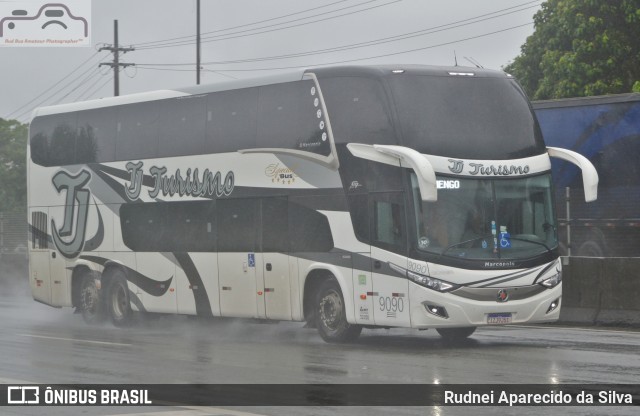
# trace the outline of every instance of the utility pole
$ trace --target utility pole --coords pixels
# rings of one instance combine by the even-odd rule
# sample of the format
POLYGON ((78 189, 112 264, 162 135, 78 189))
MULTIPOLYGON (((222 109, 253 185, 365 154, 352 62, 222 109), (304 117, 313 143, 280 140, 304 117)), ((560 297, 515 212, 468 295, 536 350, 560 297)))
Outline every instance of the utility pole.
POLYGON ((200 45, 201 41, 200 36, 200 0, 196 0, 197 2, 197 8, 196 6, 197 12, 197 35, 196 66, 197 64, 196 73, 196 82, 198 86, 200 83, 200 66, 201 58, 200 45))
POLYGON ((119 47, 118 40, 118 21, 114 19, 114 42, 112 46, 103 47, 98 50, 100 51, 107 50, 112 52, 114 57, 113 62, 99 64, 100 67, 104 65, 112 67, 114 71, 114 96, 119 96, 119 77, 120 67, 134 66, 134 63, 123 63, 119 62, 119 52, 127 53, 126 52, 134 51, 135 49, 131 47, 127 48, 123 48, 119 47))

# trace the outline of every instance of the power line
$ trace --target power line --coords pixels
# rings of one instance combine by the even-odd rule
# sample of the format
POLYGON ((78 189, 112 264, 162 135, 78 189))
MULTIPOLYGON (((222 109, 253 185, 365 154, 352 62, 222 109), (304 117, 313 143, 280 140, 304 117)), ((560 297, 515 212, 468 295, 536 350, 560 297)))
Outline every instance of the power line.
POLYGON ((85 98, 85 94, 89 91, 91 90, 102 80, 100 76, 105 76, 101 73, 100 72, 99 76, 96 76, 94 82, 90 84, 88 88, 86 88, 79 93, 74 100, 75 101, 82 101, 87 98, 85 98))
MULTIPOLYGON (((346 16, 386 6, 403 1, 401 0, 396 0, 383 4, 338 15, 303 23, 252 33, 244 33, 251 31, 258 30, 273 26, 276 26, 323 15, 373 2, 378 1, 379 0, 370 0, 354 6, 345 7, 345 8, 319 14, 311 17, 296 19, 291 21, 238 32, 228 34, 205 37, 202 43, 207 43, 246 37, 298 27, 346 16)), ((138 50, 145 50, 166 48, 190 45, 194 44, 194 42, 175 42, 171 43, 163 44, 147 47, 139 47, 138 50)))
POLYGON ((97 68, 93 68, 93 71, 79 82, 79 84, 77 85, 54 103, 54 104, 58 104, 62 102, 62 101, 89 81, 94 76, 99 74, 99 68, 95 67, 97 68))
POLYGON ((84 61, 77 66, 70 72, 62 78, 53 84, 47 89, 20 107, 15 110, 7 116, 7 119, 20 111, 30 104, 37 100, 42 96, 46 94, 65 80, 79 69, 90 61, 95 58, 99 51, 97 51, 84 61))
MULTIPOLYGON (((209 34, 227 31, 245 27, 289 17, 300 14, 319 9, 328 7, 339 3, 343 3, 351 0, 341 0, 332 3, 308 9, 293 13, 259 21, 254 22, 226 28, 203 33, 204 35, 209 34)), ((134 45, 139 47, 151 44, 160 43, 182 39, 190 39, 196 37, 193 35, 188 35, 184 36, 154 41, 145 42, 141 42, 134 45)))
MULTIPOLYGON (((41 106, 65 90, 76 82, 78 78, 85 76, 88 73, 93 70, 95 71, 98 68, 91 66, 86 70, 79 75, 74 79, 67 83, 62 86, 42 100, 41 100, 30 108, 16 116, 15 118, 21 118, 27 114, 32 111, 33 108, 36 108, 41 106)), ((53 85, 57 87, 57 84, 53 85)), ((39 95, 42 96, 43 94, 39 95)), ((30 101, 33 102, 34 100, 30 101)))
POLYGON ((86 100, 93 96, 93 95, 99 91, 110 82, 113 80, 114 76, 112 74, 110 77, 97 88, 92 91, 83 98, 83 100, 86 100))
MULTIPOLYGON (((378 45, 417 37, 454 29, 494 19, 533 8, 538 7, 540 0, 535 0, 515 6, 473 17, 433 27, 420 30, 369 41, 335 47, 281 55, 264 57, 234 60, 205 62, 203 65, 218 65, 238 63, 245 63, 284 59, 312 55, 316 55, 378 45), (529 5, 532 3, 537 3, 532 6, 529 5)), ((139 65, 156 66, 189 66, 193 63, 145 63, 139 65)))
MULTIPOLYGON (((402 54, 415 52, 472 40, 500 33, 531 25, 534 23, 532 21, 524 24, 518 25, 503 29, 474 36, 429 46, 385 54, 359 58, 336 61, 319 64, 305 64, 290 66, 246 69, 240 69, 230 68, 218 69, 218 71, 231 72, 242 72, 265 71, 292 69, 311 67, 316 67, 327 66, 358 61, 367 60, 398 55, 402 54)), ((180 69, 154 68, 152 66, 138 65, 138 69, 160 70, 181 72, 186 71, 192 71, 194 70, 180 69)))

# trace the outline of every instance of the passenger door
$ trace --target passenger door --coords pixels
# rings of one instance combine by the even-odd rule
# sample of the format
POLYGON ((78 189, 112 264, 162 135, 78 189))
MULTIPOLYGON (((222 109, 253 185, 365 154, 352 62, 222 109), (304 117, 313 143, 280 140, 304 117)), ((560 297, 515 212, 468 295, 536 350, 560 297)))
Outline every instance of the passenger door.
POLYGON ((408 281, 402 271, 407 269, 407 232, 403 194, 399 192, 378 192, 370 194, 371 246, 371 264, 373 287, 373 307, 375 324, 386 326, 410 326, 409 301, 408 291, 409 287, 408 281))
POLYGON ((257 301, 256 262, 256 251, 258 239, 259 211, 259 199, 219 199, 217 204, 218 242, 218 260, 220 307, 222 316, 249 317, 258 317, 257 301))
POLYGON ((286 197, 280 198, 265 198, 261 200, 262 246, 264 294, 264 304, 267 319, 291 320, 291 290, 289 256, 288 205, 286 197))

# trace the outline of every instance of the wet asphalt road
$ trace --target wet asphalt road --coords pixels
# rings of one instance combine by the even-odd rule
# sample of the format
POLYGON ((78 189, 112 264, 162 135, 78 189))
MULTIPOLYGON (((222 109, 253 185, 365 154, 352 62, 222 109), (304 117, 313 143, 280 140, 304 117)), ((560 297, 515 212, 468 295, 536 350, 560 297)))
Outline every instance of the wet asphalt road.
MULTIPOLYGON (((246 320, 216 319, 204 322, 183 317, 158 317, 126 329, 115 328, 110 325, 88 326, 69 309, 56 309, 35 303, 25 294, 0 297, 0 382, 9 384, 24 383, 54 384, 97 383, 293 383, 436 383, 447 384, 470 383, 534 383, 545 384, 640 383, 640 332, 636 330, 572 328, 554 326, 516 327, 497 327, 480 329, 468 341, 453 345, 444 343, 435 331, 393 330, 365 330, 357 343, 346 345, 325 344, 313 329, 302 329, 302 323, 265 324, 246 320)), ((460 407, 400 408, 318 408, 304 407, 266 408, 114 407, 36 408, 0 408, 0 414, 30 415, 53 414, 196 416, 207 415, 312 415, 429 414, 439 415, 504 414, 541 414, 541 408, 464 408, 460 407)), ((557 414, 637 414, 637 408, 565 408, 557 414)))

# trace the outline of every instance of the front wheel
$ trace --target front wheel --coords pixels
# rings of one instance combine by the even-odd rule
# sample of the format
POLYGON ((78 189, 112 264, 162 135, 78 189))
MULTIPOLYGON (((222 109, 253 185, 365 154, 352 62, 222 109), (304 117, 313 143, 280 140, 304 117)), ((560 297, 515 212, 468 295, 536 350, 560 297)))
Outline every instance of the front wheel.
POLYGON ((133 312, 130 303, 129 291, 126 279, 121 272, 116 272, 109 284, 107 294, 106 303, 111 321, 116 327, 125 327, 131 325, 133 312))
POLYGON ((436 328, 437 332, 446 340, 455 341, 462 340, 467 338, 475 332, 476 327, 464 327, 462 328, 436 328))
POLYGON ((339 284, 334 277, 325 281, 321 284, 317 293, 316 304, 316 326, 320 335, 326 342, 335 343, 340 343, 352 341, 358 338, 363 328, 359 325, 349 324, 346 319, 346 313, 344 299, 339 284))

